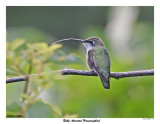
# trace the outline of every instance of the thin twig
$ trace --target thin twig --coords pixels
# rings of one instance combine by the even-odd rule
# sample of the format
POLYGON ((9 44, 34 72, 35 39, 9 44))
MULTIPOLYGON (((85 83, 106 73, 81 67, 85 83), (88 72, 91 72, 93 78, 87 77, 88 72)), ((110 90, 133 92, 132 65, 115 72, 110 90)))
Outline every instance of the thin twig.
MULTIPOLYGON (((25 95, 27 93, 29 84, 29 76, 26 76, 25 78, 26 80, 23 92, 25 95)), ((32 65, 31 63, 29 69, 28 73, 30 76, 32 69, 32 65)))
MULTIPOLYGON (((154 69, 150 69, 152 70, 143 70, 137 71, 121 72, 112 72, 110 73, 110 77, 117 79, 121 78, 130 77, 145 76, 149 76, 154 75, 154 69)), ((76 70, 72 69, 62 69, 64 70, 56 71, 51 71, 54 72, 59 72, 63 75, 77 75, 92 76, 97 76, 97 74, 95 72, 91 71, 76 70)), ((23 76, 19 77, 15 77, 6 79, 6 83, 10 83, 22 81, 26 81, 26 76, 23 76)), ((34 76, 38 74, 32 74, 28 76, 34 76)), ((40 73, 43 74, 47 74, 45 73, 40 73)))

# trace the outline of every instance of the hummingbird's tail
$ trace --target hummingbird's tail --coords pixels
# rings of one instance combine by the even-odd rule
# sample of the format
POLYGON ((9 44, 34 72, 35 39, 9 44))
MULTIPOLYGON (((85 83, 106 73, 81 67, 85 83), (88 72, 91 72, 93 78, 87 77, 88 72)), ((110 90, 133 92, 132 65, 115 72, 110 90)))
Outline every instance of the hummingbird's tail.
POLYGON ((110 83, 109 78, 105 78, 101 77, 100 78, 104 88, 106 89, 110 89, 110 83))

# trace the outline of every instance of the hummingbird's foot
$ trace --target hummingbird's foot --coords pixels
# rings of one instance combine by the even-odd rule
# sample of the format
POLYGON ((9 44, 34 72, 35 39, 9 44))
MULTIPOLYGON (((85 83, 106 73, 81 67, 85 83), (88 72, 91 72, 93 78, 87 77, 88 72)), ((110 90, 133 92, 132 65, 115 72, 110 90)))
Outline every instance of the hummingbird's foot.
POLYGON ((92 73, 96 73, 97 74, 94 70, 91 70, 92 73))
POLYGON ((70 68, 66 67, 62 70, 70 70, 68 69, 70 68))

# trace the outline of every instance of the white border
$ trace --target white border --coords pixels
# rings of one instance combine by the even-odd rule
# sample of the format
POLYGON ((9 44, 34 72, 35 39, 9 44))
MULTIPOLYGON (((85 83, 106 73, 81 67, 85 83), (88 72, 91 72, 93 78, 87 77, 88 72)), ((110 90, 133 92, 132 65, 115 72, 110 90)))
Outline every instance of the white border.
POLYGON ((160 10, 160 1, 159 4, 158 2, 156 6, 155 4, 155 9, 153 10, 155 10, 154 14, 155 12, 154 16, 155 14, 154 21, 154 66, 155 70, 154 83, 154 107, 155 119, 156 119, 160 120, 160 18, 159 14, 160 10))
POLYGON ((4 0, 6 1, 6 5, 9 6, 24 6, 22 5, 27 6, 89 6, 87 5, 92 6, 138 6, 136 5, 141 6, 153 6, 155 4, 155 0, 4 0))
POLYGON ((6 87, 5 83, 6 71, 5 65, 6 67, 6 54, 5 56, 6 51, 5 46, 4 48, 6 41, 6 6, 155 6, 155 22, 154 26, 155 30, 154 49, 154 59, 155 75, 154 82, 155 80, 154 87, 154 97, 155 101, 154 106, 154 115, 155 115, 153 120, 144 120, 140 118, 138 119, 122 118, 124 119, 117 118, 101 119, 101 123, 127 123, 131 123, 135 124, 136 122, 141 123, 155 123, 160 122, 160 56, 160 26, 160 14, 159 16, 160 10, 160 1, 158 0, 2 0, 0 6, 0 16, 1 20, 0 25, 0 54, 1 58, 0 63, 0 102, 0 122, 3 122, 8 124, 11 123, 23 124, 26 123, 26 124, 31 123, 40 123, 38 124, 45 123, 63 123, 63 119, 7 119, 5 118, 6 108, 6 87))
MULTIPOLYGON (((1 3, 0 6, 0 19, 1 17, 0 25, 1 29, 0 27, 0 78, 1 76, 0 81, 0 119, 5 117, 6 113, 5 115, 6 111, 6 82, 5 84, 6 80, 5 82, 6 74, 6 20, 5 16, 6 18, 5 13, 6 13, 5 8, 5 4, 1 3)), ((1 123, 1 119, 0 121, 1 123)))

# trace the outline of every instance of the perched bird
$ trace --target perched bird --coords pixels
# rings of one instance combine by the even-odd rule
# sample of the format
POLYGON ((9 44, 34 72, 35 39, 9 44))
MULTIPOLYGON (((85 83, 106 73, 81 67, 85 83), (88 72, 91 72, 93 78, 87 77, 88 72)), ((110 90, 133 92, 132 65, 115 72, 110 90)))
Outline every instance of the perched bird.
POLYGON ((105 89, 110 89, 110 79, 109 81, 110 75, 110 57, 108 52, 103 43, 101 39, 97 37, 91 37, 91 38, 84 40, 83 43, 87 49, 87 53, 86 56, 88 67, 96 73, 97 73, 100 78, 103 85, 105 89))
POLYGON ((72 40, 80 42, 84 44, 87 49, 86 59, 87 61, 88 67, 93 71, 98 74, 105 89, 110 89, 110 79, 109 81, 110 75, 110 57, 108 52, 103 43, 101 39, 97 37, 92 37, 90 38, 85 40, 72 38, 64 39, 54 42, 52 45, 56 43, 57 43, 68 40, 72 40))

